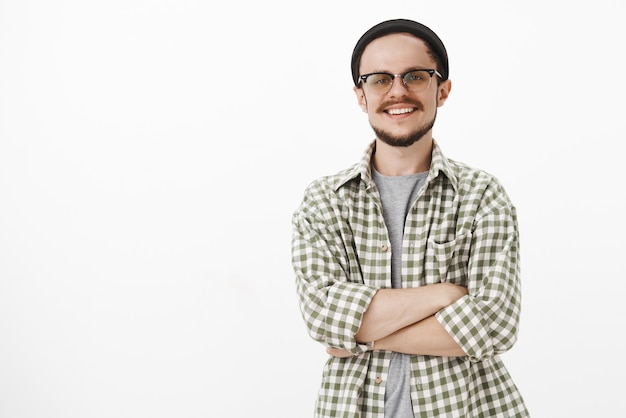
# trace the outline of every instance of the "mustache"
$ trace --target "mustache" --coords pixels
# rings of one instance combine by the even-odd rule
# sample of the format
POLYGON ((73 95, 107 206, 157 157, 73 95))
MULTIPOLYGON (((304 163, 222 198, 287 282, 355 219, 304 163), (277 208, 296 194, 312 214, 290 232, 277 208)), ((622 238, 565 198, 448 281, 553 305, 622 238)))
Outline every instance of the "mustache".
POLYGON ((398 101, 388 101, 381 103, 377 109, 378 112, 383 112, 385 108, 393 105, 400 104, 405 104, 410 105, 418 109, 419 110, 423 109, 423 106, 421 102, 417 100, 410 98, 405 98, 404 100, 398 101))

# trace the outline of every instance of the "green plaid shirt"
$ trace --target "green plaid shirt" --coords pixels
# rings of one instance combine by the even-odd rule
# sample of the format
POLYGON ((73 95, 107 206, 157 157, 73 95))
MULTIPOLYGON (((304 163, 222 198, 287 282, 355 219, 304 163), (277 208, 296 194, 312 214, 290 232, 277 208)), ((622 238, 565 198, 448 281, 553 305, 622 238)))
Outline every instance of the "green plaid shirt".
MULTIPOLYGON (((412 380, 411 396, 416 417, 528 417, 523 399, 498 355, 510 349, 516 341, 520 310, 519 246, 516 211, 504 189, 493 176, 444 157, 435 142, 427 181, 407 215, 402 247, 402 274, 404 287, 416 287, 447 281, 467 287, 469 294, 437 313, 436 318, 464 350, 468 357, 411 356, 412 380)), ((368 346, 354 340, 364 313, 378 288, 391 288, 391 261, 390 242, 382 214, 379 194, 369 171, 375 145, 373 141, 359 164, 348 169, 313 182, 307 189, 302 203, 293 216, 292 260, 300 309, 310 336, 324 345, 349 350, 355 355, 349 358, 329 358, 325 366, 315 409, 317 417, 384 417, 385 388, 391 352, 368 350, 368 346)))

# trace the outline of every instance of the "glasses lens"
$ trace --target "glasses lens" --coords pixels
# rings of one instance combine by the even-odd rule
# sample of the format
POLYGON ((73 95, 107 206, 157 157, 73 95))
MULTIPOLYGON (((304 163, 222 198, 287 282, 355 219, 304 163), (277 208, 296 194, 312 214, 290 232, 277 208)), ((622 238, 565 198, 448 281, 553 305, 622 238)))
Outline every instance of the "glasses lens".
POLYGON ((406 74, 403 79, 405 84, 410 91, 417 92, 425 90, 429 86, 431 79, 429 72, 424 70, 416 70, 406 74))
POLYGON ((368 76, 365 82, 369 88, 373 91, 378 92, 384 92, 389 90, 393 82, 393 78, 390 75, 381 73, 376 73, 368 76))

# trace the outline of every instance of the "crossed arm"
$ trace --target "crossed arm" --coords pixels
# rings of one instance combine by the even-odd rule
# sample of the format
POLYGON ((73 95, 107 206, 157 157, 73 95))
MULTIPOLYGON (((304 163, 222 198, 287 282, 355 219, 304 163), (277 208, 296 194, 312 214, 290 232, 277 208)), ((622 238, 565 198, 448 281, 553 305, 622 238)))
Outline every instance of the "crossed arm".
MULTIPOLYGON (((467 288, 449 283, 441 283, 415 288, 391 289, 381 289, 377 291, 363 317, 360 329, 356 335, 357 341, 364 343, 373 341, 375 350, 394 351, 409 354, 445 356, 463 356, 467 355, 435 318, 434 314, 467 294, 467 288)), ((349 357, 354 354, 342 349, 328 348, 327 353, 335 357, 349 357)))

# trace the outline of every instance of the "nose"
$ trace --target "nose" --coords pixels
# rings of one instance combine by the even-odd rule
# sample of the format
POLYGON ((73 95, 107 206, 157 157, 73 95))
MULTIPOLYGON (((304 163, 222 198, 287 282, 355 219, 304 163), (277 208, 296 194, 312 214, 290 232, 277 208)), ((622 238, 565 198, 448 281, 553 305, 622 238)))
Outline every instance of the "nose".
POLYGON ((403 80, 402 75, 395 74, 394 79, 393 78, 391 87, 388 93, 391 97, 400 97, 404 96, 408 93, 408 89, 403 80))

